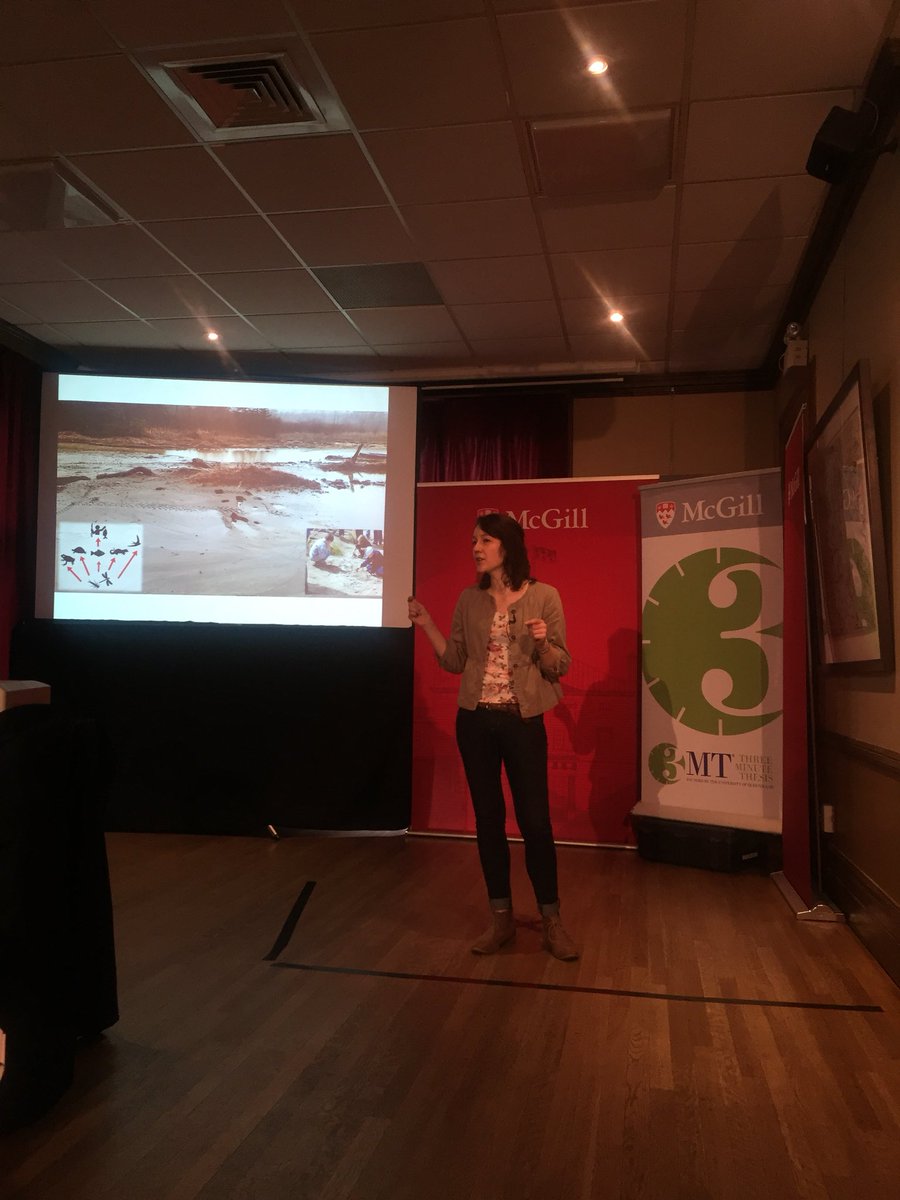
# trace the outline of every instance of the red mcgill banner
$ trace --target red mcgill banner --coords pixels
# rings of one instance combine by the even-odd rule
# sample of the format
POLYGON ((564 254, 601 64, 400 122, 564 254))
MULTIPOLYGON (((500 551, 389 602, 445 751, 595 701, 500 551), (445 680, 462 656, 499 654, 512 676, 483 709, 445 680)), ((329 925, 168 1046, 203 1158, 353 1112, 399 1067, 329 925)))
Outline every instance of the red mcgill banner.
POLYGON ((785 448, 783 470, 784 492, 784 582, 783 787, 782 839, 783 843, 783 870, 785 877, 803 901, 811 908, 816 900, 812 876, 812 856, 808 772, 807 589, 805 511, 806 478, 804 455, 806 407, 801 411, 785 448))
MULTIPOLYGON (((563 605, 572 664, 562 681, 564 699, 545 716, 549 751, 550 811, 556 839, 563 842, 622 845, 633 842, 628 817, 638 797, 640 554, 638 485, 649 477, 418 485, 417 493, 416 594, 446 635, 458 594, 476 579, 471 554, 471 535, 481 512, 508 511, 525 527, 532 575, 558 589, 563 605)), ((474 820, 455 740, 455 722, 459 677, 440 670, 424 633, 416 632, 413 710, 413 766, 411 831, 474 834, 474 820)), ((508 795, 508 830, 518 837, 508 795)))

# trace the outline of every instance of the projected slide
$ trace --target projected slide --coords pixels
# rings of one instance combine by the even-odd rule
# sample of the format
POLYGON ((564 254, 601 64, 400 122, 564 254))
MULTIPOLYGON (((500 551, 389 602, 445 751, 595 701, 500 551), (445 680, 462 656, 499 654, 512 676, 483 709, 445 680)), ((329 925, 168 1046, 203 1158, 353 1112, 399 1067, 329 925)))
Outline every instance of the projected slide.
POLYGON ((56 466, 54 617, 187 620, 316 624, 382 624, 381 602, 392 553, 386 502, 389 414, 388 388, 60 376, 55 432, 56 466))

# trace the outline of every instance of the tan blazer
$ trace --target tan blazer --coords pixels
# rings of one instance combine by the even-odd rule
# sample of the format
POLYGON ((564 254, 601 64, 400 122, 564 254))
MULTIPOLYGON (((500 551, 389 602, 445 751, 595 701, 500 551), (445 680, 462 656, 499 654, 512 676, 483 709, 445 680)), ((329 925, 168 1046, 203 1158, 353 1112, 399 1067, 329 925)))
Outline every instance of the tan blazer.
MULTIPOLYGON (((554 707, 562 696, 559 680, 568 670, 571 658, 565 643, 565 621, 559 593, 551 585, 533 581, 522 596, 509 607, 510 623, 509 663, 513 678, 513 687, 523 717, 536 716, 554 707), (537 616, 547 623, 547 643, 551 648, 541 656, 524 622, 537 616)), ((488 591, 472 586, 463 590, 456 604, 446 649, 438 659, 440 666, 449 672, 462 675, 458 697, 460 708, 475 709, 481 697, 490 630, 496 606, 488 591)))

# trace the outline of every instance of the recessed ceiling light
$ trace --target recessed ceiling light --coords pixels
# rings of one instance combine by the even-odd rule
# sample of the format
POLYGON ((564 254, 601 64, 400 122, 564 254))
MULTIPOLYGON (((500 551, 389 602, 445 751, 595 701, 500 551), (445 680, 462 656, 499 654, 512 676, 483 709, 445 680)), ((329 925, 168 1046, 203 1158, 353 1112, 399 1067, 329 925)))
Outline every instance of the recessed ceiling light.
POLYGON ((589 62, 587 69, 591 74, 598 75, 604 74, 609 68, 609 63, 605 58, 599 57, 589 62))
POLYGON ((614 323, 620 323, 624 321, 624 316, 622 312, 616 310, 609 313, 609 320, 614 323))
POLYGON ((214 342, 219 340, 219 336, 217 332, 211 330, 206 333, 207 340, 214 342))

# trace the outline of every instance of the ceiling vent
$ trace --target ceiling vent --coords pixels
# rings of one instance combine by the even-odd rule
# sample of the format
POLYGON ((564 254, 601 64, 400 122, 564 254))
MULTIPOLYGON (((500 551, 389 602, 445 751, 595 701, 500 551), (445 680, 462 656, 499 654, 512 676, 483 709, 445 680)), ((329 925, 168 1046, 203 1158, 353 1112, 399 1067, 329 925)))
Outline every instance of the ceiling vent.
POLYGON ((328 96, 323 94, 323 85, 318 76, 307 87, 287 52, 185 61, 154 62, 144 59, 143 65, 166 98, 195 133, 205 141, 230 141, 265 136, 289 136, 327 132, 346 127, 346 122, 328 96))

